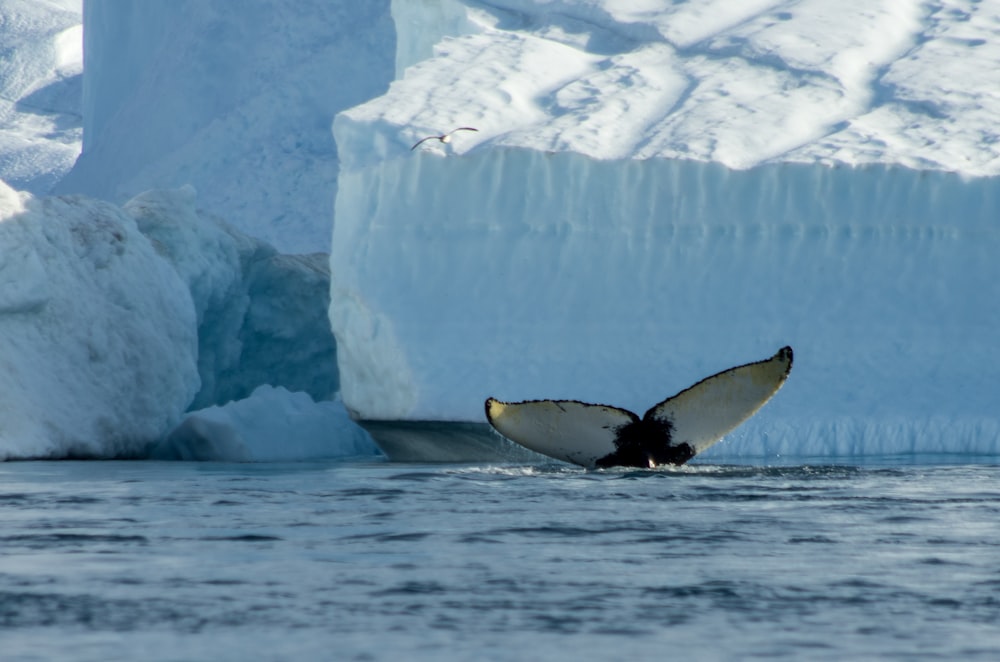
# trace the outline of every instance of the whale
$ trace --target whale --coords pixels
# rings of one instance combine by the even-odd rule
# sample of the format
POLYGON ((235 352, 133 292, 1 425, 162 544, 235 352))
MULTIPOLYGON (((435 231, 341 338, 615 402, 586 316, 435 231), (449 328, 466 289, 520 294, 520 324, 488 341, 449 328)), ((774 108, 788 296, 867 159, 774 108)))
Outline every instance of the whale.
POLYGON ((788 377, 793 363, 793 349, 785 345, 770 358, 728 369, 710 376, 653 406, 642 417, 624 408, 572 400, 533 400, 506 402, 490 397, 485 400, 486 419, 493 430, 514 443, 551 458, 593 469, 620 466, 650 468, 666 465, 682 465, 717 442, 755 413, 778 392, 788 377))

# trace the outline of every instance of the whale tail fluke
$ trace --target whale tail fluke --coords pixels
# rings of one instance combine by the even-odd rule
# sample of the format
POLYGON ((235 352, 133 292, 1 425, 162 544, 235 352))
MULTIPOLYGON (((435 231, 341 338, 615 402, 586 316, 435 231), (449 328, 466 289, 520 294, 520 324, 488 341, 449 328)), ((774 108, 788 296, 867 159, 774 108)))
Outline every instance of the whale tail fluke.
POLYGON ((706 378, 649 409, 641 419, 634 413, 618 407, 567 400, 537 400, 511 403, 489 398, 485 401, 485 413, 490 425, 503 436, 529 449, 559 460, 587 467, 626 466, 650 467, 666 464, 682 464, 711 446, 759 410, 783 385, 791 369, 793 358, 792 348, 785 346, 768 359, 731 368, 706 378))

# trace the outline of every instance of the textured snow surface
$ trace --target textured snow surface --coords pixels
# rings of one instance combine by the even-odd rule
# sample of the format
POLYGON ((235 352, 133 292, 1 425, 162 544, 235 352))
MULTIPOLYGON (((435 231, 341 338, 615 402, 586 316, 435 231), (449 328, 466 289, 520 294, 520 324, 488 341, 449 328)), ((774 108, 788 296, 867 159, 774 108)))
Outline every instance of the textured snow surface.
POLYGON ((980 3, 850 2, 476 2, 459 34, 435 45, 433 57, 409 67, 384 96, 338 115, 334 127, 342 164, 333 235, 331 308, 345 403, 366 418, 482 420, 482 399, 571 398, 629 407, 638 412, 716 371, 769 356, 784 343, 795 347, 796 367, 774 402, 710 453, 847 455, 873 453, 1000 452, 1000 426, 993 395, 1000 376, 996 331, 1000 322, 998 142, 994 139, 999 67, 997 8, 980 3), (477 127, 445 144, 432 140, 411 153, 413 142, 459 126, 477 127))
MULTIPOLYGON (((448 151, 459 154, 487 146, 515 146, 547 151, 571 151, 599 159, 660 157, 709 161, 740 169, 772 161, 851 164, 882 163, 979 175, 1000 174, 1000 144, 995 119, 1000 113, 1000 6, 993 3, 902 0, 784 0, 671 2, 667 0, 494 0, 472 3, 464 23, 455 19, 451 1, 438 30, 420 25, 421 33, 438 34, 446 28, 456 35, 437 44, 434 57, 410 67, 383 97, 345 113, 346 119, 370 126, 367 144, 350 147, 351 164, 399 154, 421 137, 468 124, 479 128, 478 134, 464 134, 448 151)), ((401 45, 420 41, 405 31, 419 24, 409 20, 396 23, 401 45)), ((436 143, 427 149, 442 154, 443 147, 436 143)))
POLYGON ((0 179, 16 189, 39 195, 47 193, 72 166, 80 151, 81 141, 82 45, 81 0, 0 0, 0 179))

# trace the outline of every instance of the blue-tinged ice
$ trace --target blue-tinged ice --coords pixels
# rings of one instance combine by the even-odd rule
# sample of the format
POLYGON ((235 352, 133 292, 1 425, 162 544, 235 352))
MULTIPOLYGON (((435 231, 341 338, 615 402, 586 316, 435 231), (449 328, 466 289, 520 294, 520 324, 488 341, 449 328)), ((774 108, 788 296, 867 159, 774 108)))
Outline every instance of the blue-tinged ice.
POLYGON ((314 402, 308 394, 265 385, 259 387, 247 398, 220 406, 213 406, 187 414, 178 426, 153 448, 151 456, 156 459, 214 461, 295 461, 346 458, 372 458, 380 456, 380 452, 368 434, 351 419, 341 401, 314 402))
POLYGON ((177 190, 144 192, 123 206, 137 221, 139 228, 176 269, 190 289, 198 317, 198 364, 202 387, 189 407, 195 409, 245 398, 260 384, 281 385, 293 391, 304 391, 319 401, 331 398, 338 389, 335 345, 326 314, 329 278, 325 255, 282 255, 271 245, 240 232, 224 221, 198 209, 196 192, 189 186, 177 190))
POLYGON ((84 3, 83 152, 71 172, 57 185, 56 193, 81 193, 121 203, 148 189, 193 185, 198 189, 202 208, 289 254, 328 251, 332 204, 338 172, 338 156, 328 127, 334 114, 384 91, 392 77, 395 38, 387 0, 358 2, 242 0, 236 10, 230 0, 144 0, 140 2, 84 3))
POLYGON ((649 6, 598 0, 503 0, 470 7, 467 23, 434 46, 433 56, 403 70, 385 95, 338 115, 334 126, 341 162, 331 258, 331 310, 345 403, 366 419, 481 420, 483 399, 566 398, 624 406, 639 412, 714 372, 766 356, 790 343, 797 360, 786 387, 759 414, 711 452, 747 456, 1000 452, 1000 423, 994 394, 1000 379, 1000 261, 1000 152, 990 117, 1000 110, 991 86, 1000 82, 996 47, 996 9, 985 9, 968 20, 937 14, 932 21, 919 6, 877 2, 863 16, 829 10, 823 3, 802 3, 781 15, 699 11, 696 3, 649 6), (411 151, 415 141, 459 126, 476 127, 445 144, 432 140, 411 151))

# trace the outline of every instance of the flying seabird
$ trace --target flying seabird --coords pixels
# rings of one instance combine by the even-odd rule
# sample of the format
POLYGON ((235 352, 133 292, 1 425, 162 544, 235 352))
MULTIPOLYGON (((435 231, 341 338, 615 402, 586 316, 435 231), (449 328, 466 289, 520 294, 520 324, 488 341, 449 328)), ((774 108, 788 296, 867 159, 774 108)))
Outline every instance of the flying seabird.
POLYGON ((436 139, 445 144, 451 143, 451 136, 458 131, 478 131, 478 129, 470 127, 459 127, 446 134, 426 137, 419 141, 411 147, 411 152, 422 143, 429 140, 436 139))

